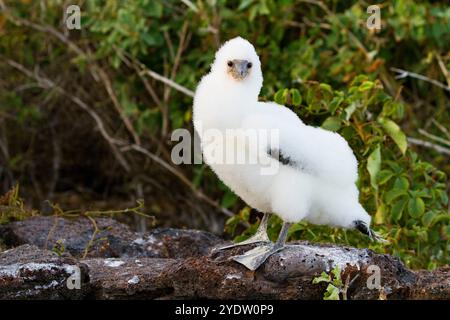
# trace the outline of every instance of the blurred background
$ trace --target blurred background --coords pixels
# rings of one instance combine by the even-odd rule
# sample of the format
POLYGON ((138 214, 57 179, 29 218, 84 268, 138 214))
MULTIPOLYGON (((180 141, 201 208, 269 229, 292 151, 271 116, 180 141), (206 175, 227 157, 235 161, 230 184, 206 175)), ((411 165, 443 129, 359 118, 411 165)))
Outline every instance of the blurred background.
MULTIPOLYGON (((422 1, 398 0, 381 2, 322 0, 83 0, 0 0, 0 191, 3 195, 14 187, 27 206, 37 209, 32 214, 55 214, 55 203, 60 213, 66 210, 115 210, 135 207, 138 199, 144 199, 143 211, 155 219, 148 219, 139 215, 119 214, 119 218, 136 230, 145 231, 156 226, 203 229, 238 240, 246 237, 256 228, 260 214, 249 208, 221 183, 206 165, 174 165, 171 160, 173 129, 186 128, 192 132, 192 94, 202 75, 207 74, 215 52, 224 41, 239 35, 253 42, 261 59, 265 79, 260 100, 275 100, 293 109, 306 123, 338 132, 347 139, 359 161, 361 201, 374 218, 374 227, 390 241, 390 245, 374 244, 354 232, 299 223, 290 229, 290 238, 369 247, 379 252, 395 254, 411 267, 432 269, 449 263, 450 209, 448 202, 450 163, 450 9, 448 1, 422 1), (66 9, 71 5, 78 5, 81 15, 80 28, 68 29, 66 9), (369 29, 367 8, 375 3, 380 10, 381 29, 369 29)), ((271 218, 270 235, 275 238, 280 226, 279 219, 271 218)), ((0 223, 22 218, 3 214, 0 223)))

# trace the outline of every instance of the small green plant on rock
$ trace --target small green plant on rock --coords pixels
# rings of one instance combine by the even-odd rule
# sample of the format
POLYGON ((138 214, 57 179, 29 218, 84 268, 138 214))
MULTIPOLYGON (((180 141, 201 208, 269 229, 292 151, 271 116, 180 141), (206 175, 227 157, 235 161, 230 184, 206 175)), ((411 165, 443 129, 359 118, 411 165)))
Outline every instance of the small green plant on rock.
POLYGON ((326 290, 323 297, 324 300, 340 300, 340 293, 342 296, 343 300, 347 300, 346 287, 343 282, 341 278, 341 271, 339 266, 335 266, 330 273, 322 272, 321 275, 314 278, 312 283, 317 284, 323 282, 328 283, 326 290))

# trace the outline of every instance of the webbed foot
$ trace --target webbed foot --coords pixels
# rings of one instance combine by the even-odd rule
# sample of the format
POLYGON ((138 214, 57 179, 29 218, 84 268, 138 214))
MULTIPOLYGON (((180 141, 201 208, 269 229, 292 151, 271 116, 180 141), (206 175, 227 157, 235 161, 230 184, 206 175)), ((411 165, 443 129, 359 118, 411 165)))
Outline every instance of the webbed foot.
POLYGON ((249 269, 253 271, 259 268, 270 256, 284 248, 284 245, 278 245, 270 243, 264 245, 258 246, 248 251, 243 254, 232 257, 233 260, 243 265, 249 269))

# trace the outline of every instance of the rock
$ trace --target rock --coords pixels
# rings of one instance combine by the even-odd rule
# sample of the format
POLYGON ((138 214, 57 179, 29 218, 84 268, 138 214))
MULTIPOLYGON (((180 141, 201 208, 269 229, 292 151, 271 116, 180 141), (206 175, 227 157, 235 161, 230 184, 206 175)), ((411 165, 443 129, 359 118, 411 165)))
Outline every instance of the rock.
POLYGON ((0 238, 10 246, 22 245, 0 254, 0 299, 20 299, 24 298, 41 299, 178 299, 182 298, 243 299, 322 299, 328 283, 313 284, 312 280, 323 272, 328 272, 336 266, 340 267, 343 281, 349 280, 346 289, 347 299, 450 299, 450 268, 446 267, 433 271, 411 271, 397 258, 367 250, 335 245, 300 242, 290 243, 287 248, 271 256, 261 268, 254 273, 230 259, 233 255, 240 254, 250 249, 252 245, 215 252, 214 247, 223 245, 225 241, 209 233, 194 230, 156 229, 146 234, 134 233, 127 227, 111 219, 97 219, 96 223, 101 230, 86 258, 82 258, 84 247, 92 237, 94 229, 88 219, 72 220, 58 218, 55 226, 53 217, 40 217, 12 223, 1 227, 0 238), (72 275, 75 267, 80 268, 81 289, 68 290, 67 279, 72 275), (44 248, 47 240, 47 248, 59 239, 63 239, 67 250, 60 256, 44 248), (378 272, 380 276, 380 287, 373 286, 373 275, 378 272), (102 237, 109 240, 100 245, 102 237))
POLYGON ((88 250, 87 257, 120 257, 124 256, 137 257, 170 258, 182 258, 190 256, 200 256, 206 254, 212 247, 224 241, 209 232, 190 230, 182 230, 167 228, 154 230, 148 234, 144 235, 131 231, 129 227, 110 218, 95 218, 98 231, 93 239, 95 228, 91 220, 85 217, 81 217, 77 219, 68 219, 57 217, 37 216, 22 221, 12 222, 5 226, 0 226, 0 237, 7 246, 14 246, 25 244, 33 244, 42 249, 52 249, 58 241, 63 244, 65 250, 75 257, 82 257, 92 239, 92 244, 88 250))
POLYGON ((87 270, 74 259, 68 255, 61 257, 51 251, 41 250, 35 246, 29 245, 25 245, 0 253, 0 299, 78 299, 84 297, 87 290, 87 270), (70 290, 67 284, 68 279, 75 274, 79 274, 80 278, 81 290, 70 290))
POLYGON ((416 272, 417 277, 417 281, 416 285, 412 289, 410 295, 412 299, 419 299, 423 300, 430 299, 450 300, 450 267, 446 266, 433 271, 420 271, 416 272))
POLYGON ((89 269, 91 292, 88 298, 103 299, 153 299, 163 297, 172 293, 172 288, 166 284, 165 278, 160 276, 161 272, 169 268, 176 261, 172 259, 148 258, 126 258, 122 259, 118 258, 97 258, 82 261, 89 269))
MULTIPOLYGON (((79 257, 83 256, 85 250, 94 234, 95 228, 93 224, 88 218, 82 217, 75 219, 68 219, 57 217, 39 216, 24 220, 10 223, 0 228, 0 237, 4 239, 4 243, 9 246, 15 246, 23 244, 33 244, 42 249, 52 249, 58 240, 62 243, 65 250, 75 257, 79 257)), ((88 256, 117 257, 121 255, 135 237, 134 233, 125 225, 108 218, 95 218, 98 231, 92 241, 92 245, 88 251, 88 256)))
POLYGON ((132 241, 129 247, 123 252, 127 256, 138 257, 175 258, 173 259, 192 257, 197 257, 205 255, 214 247, 224 243, 224 240, 208 232, 193 230, 183 230, 167 228, 157 229, 152 231, 147 235, 139 235, 136 239, 132 241))

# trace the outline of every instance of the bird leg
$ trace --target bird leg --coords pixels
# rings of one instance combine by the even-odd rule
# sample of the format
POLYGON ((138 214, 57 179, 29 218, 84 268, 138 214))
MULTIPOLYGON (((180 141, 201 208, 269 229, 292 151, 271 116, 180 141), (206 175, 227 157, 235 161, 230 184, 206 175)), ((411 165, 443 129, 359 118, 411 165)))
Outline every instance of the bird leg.
POLYGON ((271 242, 267 234, 267 226, 270 215, 269 213, 264 213, 263 217, 259 226, 255 234, 246 240, 245 240, 241 242, 230 245, 225 246, 215 249, 214 251, 222 250, 232 248, 237 246, 241 246, 249 244, 264 242, 262 243, 267 243, 271 242))
POLYGON ((284 248, 289 228, 291 224, 285 222, 283 225, 278 238, 275 244, 271 243, 258 246, 242 255, 234 256, 233 260, 243 265, 249 269, 253 271, 259 267, 266 261, 268 257, 284 248))

